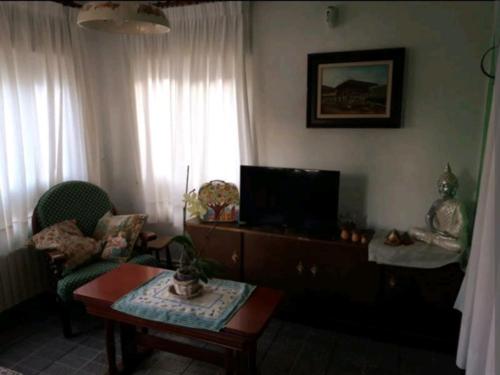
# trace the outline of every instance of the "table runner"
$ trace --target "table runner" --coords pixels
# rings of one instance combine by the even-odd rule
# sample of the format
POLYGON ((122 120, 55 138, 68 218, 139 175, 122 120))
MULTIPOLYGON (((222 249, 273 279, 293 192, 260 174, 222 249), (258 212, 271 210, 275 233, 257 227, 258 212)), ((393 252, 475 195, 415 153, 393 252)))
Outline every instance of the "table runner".
POLYGON ((212 279, 204 286, 203 294, 190 300, 183 299, 168 292, 175 271, 166 270, 121 298, 111 306, 115 310, 144 319, 193 328, 207 329, 213 331, 220 331, 240 307, 244 304, 255 288, 253 285, 228 280, 212 279))
POLYGON ((463 253, 459 253, 451 251, 432 245, 417 241, 413 245, 390 246, 384 244, 385 236, 377 233, 370 242, 368 252, 369 261, 388 265, 419 268, 438 268, 454 262, 462 263, 464 257, 463 253))

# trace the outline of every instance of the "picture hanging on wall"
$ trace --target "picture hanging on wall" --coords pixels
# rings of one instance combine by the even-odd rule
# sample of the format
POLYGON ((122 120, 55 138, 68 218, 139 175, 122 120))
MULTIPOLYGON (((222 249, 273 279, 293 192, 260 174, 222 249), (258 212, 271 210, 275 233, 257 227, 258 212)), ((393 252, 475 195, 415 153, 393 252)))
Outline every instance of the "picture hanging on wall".
POLYGON ((405 48, 386 49, 308 54, 307 118, 307 128, 401 128, 402 83, 403 79, 405 48))

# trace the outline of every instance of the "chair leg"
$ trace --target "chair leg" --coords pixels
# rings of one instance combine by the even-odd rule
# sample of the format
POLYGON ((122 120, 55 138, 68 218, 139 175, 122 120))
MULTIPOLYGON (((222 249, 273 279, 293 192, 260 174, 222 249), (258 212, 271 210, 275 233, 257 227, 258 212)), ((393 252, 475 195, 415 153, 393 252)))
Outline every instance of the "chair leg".
POLYGON ((65 338, 70 338, 73 336, 72 331, 70 316, 70 307, 69 303, 64 301, 58 296, 57 297, 57 302, 59 307, 59 311, 62 325, 63 334, 65 338))

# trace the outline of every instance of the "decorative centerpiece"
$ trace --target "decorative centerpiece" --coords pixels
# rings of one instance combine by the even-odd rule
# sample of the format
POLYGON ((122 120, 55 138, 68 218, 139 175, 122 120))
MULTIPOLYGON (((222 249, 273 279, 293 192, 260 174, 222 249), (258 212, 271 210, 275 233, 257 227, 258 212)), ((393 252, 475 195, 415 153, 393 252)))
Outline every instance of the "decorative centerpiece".
POLYGON ((398 246, 402 245, 407 246, 413 244, 413 241, 407 232, 400 233, 398 230, 394 229, 389 232, 385 238, 384 244, 391 246, 398 246))
POLYGON ((201 220, 207 222, 235 222, 238 218, 239 192, 236 185, 220 180, 214 180, 204 184, 199 189, 197 194, 194 189, 184 195, 184 200, 187 210, 192 217, 197 217, 201 220))
POLYGON ((455 198, 459 185, 457 176, 452 172, 449 162, 437 182, 438 191, 440 196, 432 205, 429 210, 425 219, 427 226, 426 228, 415 227, 410 229, 409 233, 412 238, 430 244, 435 245, 449 251, 460 253, 467 249, 469 241, 467 227, 468 229, 468 216, 463 202, 455 198))
POLYGON ((207 208, 205 215, 203 215, 202 220, 212 222, 232 222, 237 221, 237 210, 239 202, 239 193, 237 185, 220 180, 213 180, 201 186, 198 192, 198 198, 203 206, 207 208))
POLYGON ((339 216, 340 228, 340 239, 347 242, 360 243, 364 245, 368 244, 373 235, 373 231, 369 229, 359 229, 353 218, 350 218, 351 215, 346 215, 344 214, 339 216))
POLYGON ((203 290, 203 286, 200 281, 207 283, 209 279, 213 277, 222 270, 222 265, 214 260, 202 257, 199 251, 195 247, 190 237, 186 235, 180 235, 173 238, 171 242, 179 244, 182 248, 182 253, 179 267, 176 271, 172 279, 172 284, 169 290, 172 294, 188 299, 193 298, 201 294, 203 290))

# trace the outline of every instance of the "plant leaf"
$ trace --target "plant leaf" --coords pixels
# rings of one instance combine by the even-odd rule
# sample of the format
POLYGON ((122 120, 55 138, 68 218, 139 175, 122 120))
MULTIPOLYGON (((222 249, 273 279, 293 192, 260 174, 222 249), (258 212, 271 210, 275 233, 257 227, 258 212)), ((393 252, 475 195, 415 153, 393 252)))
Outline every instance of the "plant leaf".
POLYGON ((188 247, 194 249, 194 245, 192 239, 187 235, 178 235, 174 237, 173 237, 171 241, 171 243, 177 243, 185 247, 188 247))

